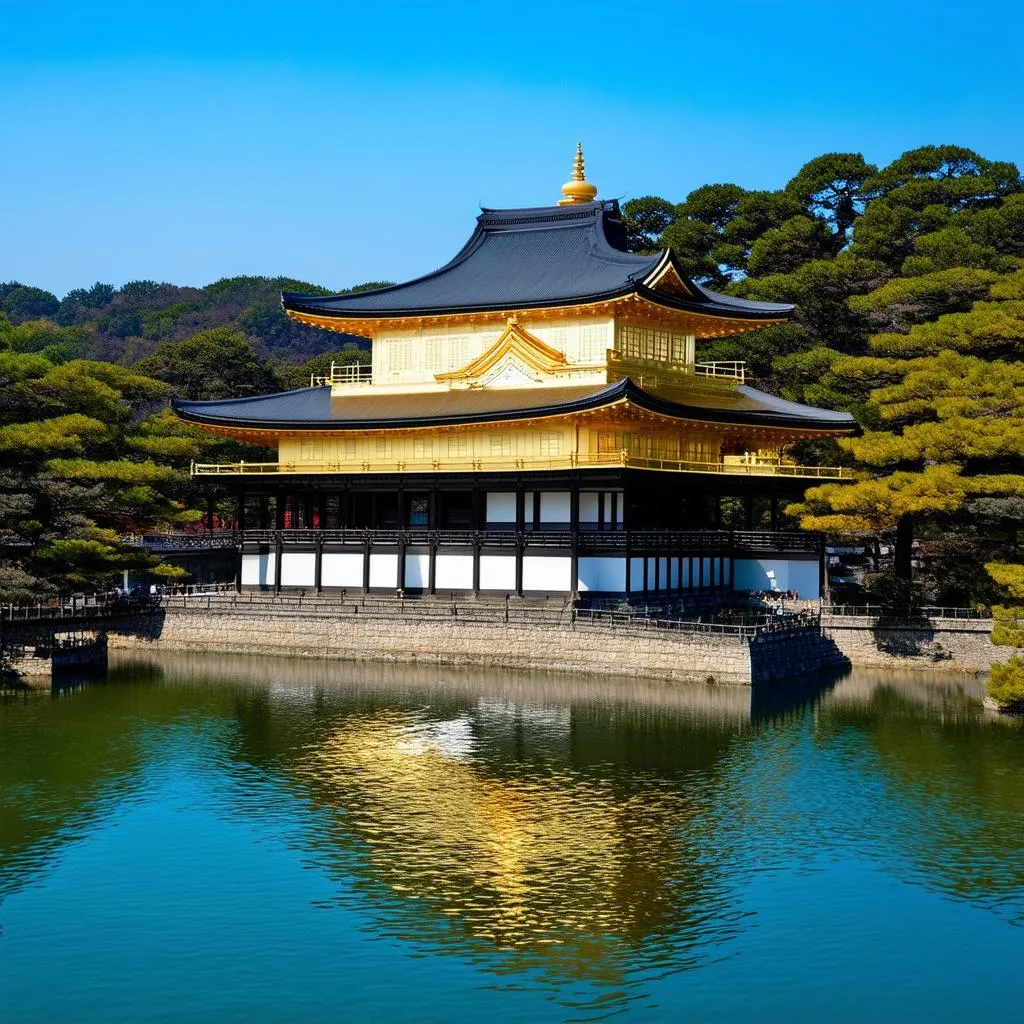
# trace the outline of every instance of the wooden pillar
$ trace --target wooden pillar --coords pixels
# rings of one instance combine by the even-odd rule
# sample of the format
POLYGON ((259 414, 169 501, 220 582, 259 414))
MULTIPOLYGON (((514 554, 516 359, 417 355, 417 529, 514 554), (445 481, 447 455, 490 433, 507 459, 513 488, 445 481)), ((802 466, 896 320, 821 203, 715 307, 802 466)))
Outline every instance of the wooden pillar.
POLYGON ((625 531, 625 544, 624 548, 625 554, 624 575, 625 591, 628 598, 631 588, 631 541, 629 531, 625 531))
POLYGON ((515 590, 518 597, 523 595, 523 563, 525 539, 525 494, 522 480, 518 480, 516 484, 515 542, 515 590))
POLYGON ((435 479, 431 486, 428 497, 428 529, 435 530, 439 529, 438 514, 437 491, 437 483, 435 479))
POLYGON ((235 562, 236 566, 235 589, 237 593, 241 593, 242 589, 243 548, 241 541, 237 546, 235 562))
POLYGON ((578 482, 572 482, 570 489, 570 522, 571 544, 570 593, 574 598, 578 591, 579 571, 580 504, 580 490, 578 482))
POLYGON ((471 495, 471 527, 474 531, 481 529, 481 495, 479 482, 474 478, 471 495))
POLYGON ((436 594, 436 568, 438 548, 438 540, 435 532, 432 531, 429 540, 428 569, 428 590, 430 595, 436 594))
POLYGON ((396 585, 398 589, 404 590, 405 583, 407 552, 407 536, 405 530, 400 526, 398 533, 397 581, 396 585))
POLYGON ((283 539, 279 531, 275 536, 275 540, 274 555, 275 561, 274 592, 279 593, 282 585, 281 580, 283 556, 283 539))
POLYGON ((276 493, 275 500, 275 530, 283 530, 285 523, 285 515, 286 497, 280 490, 276 493))
POLYGON ((526 536, 525 532, 518 531, 516 535, 515 556, 515 588, 517 596, 523 596, 523 565, 526 541, 526 536))
POLYGON ((322 575, 323 553, 323 536, 322 531, 317 531, 315 542, 315 556, 314 583, 317 594, 322 591, 322 575))
POLYGON ((478 595, 480 591, 481 546, 481 538, 479 532, 474 531, 473 538, 473 559, 472 582, 474 595, 478 595))
MULTIPOLYGON (((397 526, 400 531, 404 530, 407 524, 406 515, 406 499, 404 487, 400 484, 398 488, 397 497, 397 526)), ((403 586, 403 578, 400 574, 399 579, 399 586, 403 586)))
POLYGON ((363 591, 368 592, 370 585, 370 562, 372 547, 370 537, 370 533, 368 530, 364 532, 363 555, 363 591))

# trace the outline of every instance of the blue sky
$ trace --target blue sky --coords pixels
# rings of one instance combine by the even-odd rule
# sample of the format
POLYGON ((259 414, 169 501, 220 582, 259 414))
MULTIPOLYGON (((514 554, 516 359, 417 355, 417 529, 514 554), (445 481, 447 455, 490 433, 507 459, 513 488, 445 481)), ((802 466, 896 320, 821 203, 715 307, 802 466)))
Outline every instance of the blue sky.
POLYGON ((537 206, 556 200, 578 137, 584 141, 589 175, 605 197, 659 194, 676 201, 706 181, 734 181, 747 187, 780 187, 807 159, 826 151, 858 151, 880 164, 919 144, 951 142, 1024 165, 1024 9, 1015 3, 869 2, 841 6, 792 0, 732 2, 411 4, 151 2, 74 4, 0 0, 0 280, 18 279, 63 294, 72 287, 145 278, 200 285, 236 273, 287 275, 336 287, 427 272, 446 261, 469 236, 478 206, 537 206))

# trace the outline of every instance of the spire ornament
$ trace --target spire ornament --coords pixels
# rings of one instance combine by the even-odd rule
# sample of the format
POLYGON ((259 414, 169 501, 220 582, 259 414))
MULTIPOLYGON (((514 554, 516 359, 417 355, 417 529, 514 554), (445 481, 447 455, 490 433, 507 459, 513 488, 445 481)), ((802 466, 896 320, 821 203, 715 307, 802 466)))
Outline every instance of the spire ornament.
POLYGON ((558 201, 559 206, 574 205, 593 202, 597 195, 597 187, 585 180, 584 162, 582 143, 578 142, 571 179, 560 188, 564 198, 558 201))

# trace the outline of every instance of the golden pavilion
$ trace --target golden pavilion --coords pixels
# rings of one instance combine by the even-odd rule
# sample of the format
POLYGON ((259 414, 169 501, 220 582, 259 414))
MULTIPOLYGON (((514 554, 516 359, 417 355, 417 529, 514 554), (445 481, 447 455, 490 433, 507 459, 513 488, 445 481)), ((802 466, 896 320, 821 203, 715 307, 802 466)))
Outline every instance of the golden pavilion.
POLYGON ((787 454, 796 442, 850 433, 850 415, 796 404, 748 386, 743 362, 697 363, 696 340, 739 334, 788 320, 794 307, 721 295, 688 280, 671 248, 653 256, 630 253, 618 201, 598 199, 577 147, 574 171, 556 206, 482 211, 469 241, 452 260, 433 273, 393 286, 330 298, 284 293, 283 309, 298 322, 371 340, 372 366, 343 366, 299 391, 221 401, 173 401, 177 415, 217 434, 276 449, 275 461, 193 466, 193 474, 237 487, 243 541, 239 579, 242 587, 380 590, 428 593, 651 595, 718 589, 790 590, 817 597, 821 568, 820 539, 779 529, 779 504, 797 498, 810 482, 842 477, 840 469, 797 465, 787 454))

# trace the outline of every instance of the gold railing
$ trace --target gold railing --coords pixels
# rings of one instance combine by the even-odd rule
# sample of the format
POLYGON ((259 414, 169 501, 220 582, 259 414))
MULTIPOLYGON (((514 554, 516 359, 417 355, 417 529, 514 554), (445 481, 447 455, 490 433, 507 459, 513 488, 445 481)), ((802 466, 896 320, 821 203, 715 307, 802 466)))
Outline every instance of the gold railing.
POLYGON ((609 380, 627 376, 640 386, 657 387, 667 388, 693 385, 693 377, 711 378, 723 384, 735 385, 745 383, 746 361, 726 361, 695 363, 679 362, 672 360, 653 360, 625 354, 613 349, 606 352, 608 370, 612 371, 609 380))
POLYGON ((525 458, 501 457, 427 459, 398 459, 348 460, 344 462, 286 462, 210 464, 192 463, 192 476, 232 476, 413 473, 438 473, 532 470, 560 470, 597 467, 638 468, 665 472, 751 476, 786 477, 835 480, 850 478, 850 471, 837 467, 802 466, 779 461, 757 460, 703 462, 639 456, 622 451, 604 454, 530 457, 525 458))

